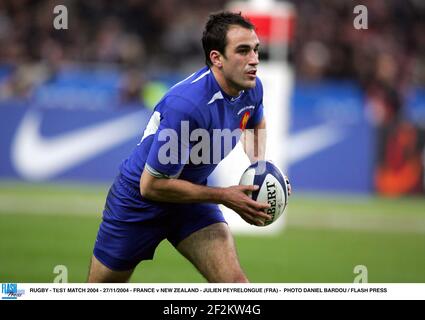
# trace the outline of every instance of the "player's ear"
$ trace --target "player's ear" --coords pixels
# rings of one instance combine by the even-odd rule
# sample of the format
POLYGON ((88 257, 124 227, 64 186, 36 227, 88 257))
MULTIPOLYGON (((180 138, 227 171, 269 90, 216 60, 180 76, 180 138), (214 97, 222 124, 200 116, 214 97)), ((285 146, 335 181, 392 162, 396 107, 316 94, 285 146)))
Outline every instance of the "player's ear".
POLYGON ((210 53, 210 59, 212 64, 218 68, 221 68, 222 66, 222 55, 219 51, 215 50, 212 50, 210 53))

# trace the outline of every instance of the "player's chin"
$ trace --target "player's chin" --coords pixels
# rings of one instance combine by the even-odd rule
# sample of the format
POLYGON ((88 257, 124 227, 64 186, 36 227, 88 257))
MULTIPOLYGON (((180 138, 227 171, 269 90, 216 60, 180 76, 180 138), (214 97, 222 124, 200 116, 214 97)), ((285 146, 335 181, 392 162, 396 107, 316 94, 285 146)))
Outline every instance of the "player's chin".
POLYGON ((254 88, 256 84, 256 77, 248 77, 250 78, 246 78, 243 85, 244 85, 245 88, 248 89, 254 88))

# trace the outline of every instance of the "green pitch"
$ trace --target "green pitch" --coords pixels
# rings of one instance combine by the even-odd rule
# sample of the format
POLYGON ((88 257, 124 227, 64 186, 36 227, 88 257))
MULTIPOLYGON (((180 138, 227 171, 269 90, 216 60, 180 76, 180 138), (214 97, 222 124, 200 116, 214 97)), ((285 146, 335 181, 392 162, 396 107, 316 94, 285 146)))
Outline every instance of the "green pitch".
MULTIPOLYGON (((263 237, 235 236, 242 265, 252 282, 264 283, 317 282, 352 282, 356 276, 353 272, 355 266, 362 265, 367 267, 369 282, 425 282, 425 198, 391 199, 322 195, 295 194, 290 200, 286 219, 287 225, 284 231, 276 235, 263 237)), ((1 183, 0 188, 0 282, 53 282, 55 265, 67 266, 69 282, 85 282, 88 267, 106 193, 108 187, 90 186, 34 186, 21 184, 1 183)), ((132 282, 205 282, 192 266, 165 241, 157 249, 155 260, 141 263, 132 278, 132 282)))

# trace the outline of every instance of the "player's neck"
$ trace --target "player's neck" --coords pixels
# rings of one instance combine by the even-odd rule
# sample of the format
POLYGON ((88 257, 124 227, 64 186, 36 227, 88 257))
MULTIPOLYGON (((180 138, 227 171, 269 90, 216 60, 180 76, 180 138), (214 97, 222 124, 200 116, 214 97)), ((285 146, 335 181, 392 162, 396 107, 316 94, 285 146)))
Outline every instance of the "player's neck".
POLYGON ((223 91, 228 95, 232 97, 237 97, 241 94, 243 90, 239 90, 230 85, 226 80, 222 73, 222 72, 212 65, 211 70, 216 80, 222 91, 223 91))

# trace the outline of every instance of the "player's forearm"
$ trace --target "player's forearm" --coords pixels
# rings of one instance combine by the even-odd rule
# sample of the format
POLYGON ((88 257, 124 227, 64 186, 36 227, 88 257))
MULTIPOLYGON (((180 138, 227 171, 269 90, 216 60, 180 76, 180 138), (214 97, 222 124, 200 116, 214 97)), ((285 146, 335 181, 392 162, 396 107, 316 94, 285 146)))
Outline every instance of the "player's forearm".
POLYGON ((244 150, 248 157, 251 163, 253 163, 259 160, 265 160, 266 142, 267 137, 266 132, 266 123, 264 117, 261 122, 253 129, 247 130, 244 133, 242 137, 242 142, 244 150))
MULTIPOLYGON (((192 203, 199 202, 218 203, 222 203, 224 196, 224 188, 217 188, 194 184, 185 180, 177 179, 153 179, 147 184, 141 183, 141 194, 148 199, 161 202, 180 203, 192 203)), ((148 175, 146 179, 151 179, 148 175)))

